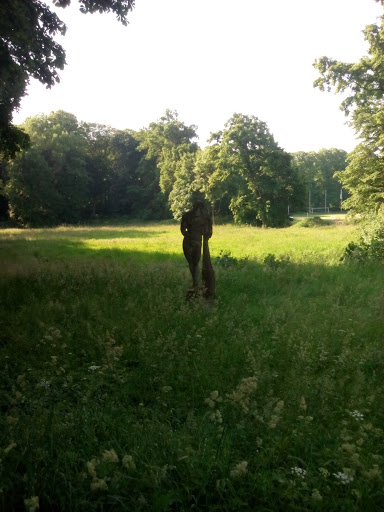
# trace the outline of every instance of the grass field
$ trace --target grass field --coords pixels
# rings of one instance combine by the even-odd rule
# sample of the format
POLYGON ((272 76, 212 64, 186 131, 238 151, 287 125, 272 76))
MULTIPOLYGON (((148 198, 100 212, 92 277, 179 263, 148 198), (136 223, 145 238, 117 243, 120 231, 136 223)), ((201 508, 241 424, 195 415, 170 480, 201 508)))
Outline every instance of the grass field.
POLYGON ((216 227, 210 244, 217 285, 217 298, 211 307, 203 301, 184 301, 191 278, 181 248, 179 226, 169 223, 28 230, 9 229, 0 231, 0 509, 6 511, 56 511, 311 511, 384 511, 384 441, 383 437, 384 389, 384 267, 378 263, 340 264, 340 258, 347 243, 358 238, 355 226, 342 224, 342 217, 334 217, 330 225, 303 227, 305 219, 286 229, 267 230, 227 225, 216 227))

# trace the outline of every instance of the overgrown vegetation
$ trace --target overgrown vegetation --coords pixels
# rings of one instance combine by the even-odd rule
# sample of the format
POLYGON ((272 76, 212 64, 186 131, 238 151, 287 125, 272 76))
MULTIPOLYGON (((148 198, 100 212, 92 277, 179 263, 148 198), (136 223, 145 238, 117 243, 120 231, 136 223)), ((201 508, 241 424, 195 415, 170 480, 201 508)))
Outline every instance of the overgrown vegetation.
POLYGON ((340 261, 348 262, 364 262, 370 260, 374 260, 378 262, 384 262, 384 210, 383 208, 376 214, 368 213, 358 220, 358 223, 360 227, 360 240, 357 242, 350 242, 346 248, 340 261))
POLYGON ((312 216, 314 217, 309 217, 301 221, 300 221, 299 225, 302 227, 310 227, 325 226, 330 224, 330 221, 319 216, 312 216))
POLYGON ((211 309, 202 302, 185 303, 185 291, 191 278, 182 253, 179 226, 155 224, 134 226, 66 228, 51 230, 8 230, 0 232, 0 369, 1 376, 0 459, 1 482, 0 505, 1 510, 47 510, 95 511, 104 510, 170 511, 175 510, 342 511, 381 510, 382 502, 384 454, 383 426, 383 266, 371 261, 362 266, 338 264, 346 244, 359 238, 355 226, 330 225, 307 230, 297 226, 279 230, 263 230, 246 227, 218 226, 211 241, 211 256, 232 263, 215 265, 218 298, 211 309))

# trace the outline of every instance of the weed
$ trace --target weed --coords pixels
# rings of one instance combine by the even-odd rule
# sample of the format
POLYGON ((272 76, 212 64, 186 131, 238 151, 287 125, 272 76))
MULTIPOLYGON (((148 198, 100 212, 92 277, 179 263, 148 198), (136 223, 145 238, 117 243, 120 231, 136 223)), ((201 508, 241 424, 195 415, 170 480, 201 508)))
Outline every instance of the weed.
POLYGON ((210 242, 217 278, 217 298, 210 308, 199 300, 187 304, 184 299, 190 278, 177 225, 167 224, 81 228, 64 227, 53 230, 7 230, 0 233, 0 482, 0 509, 8 512, 62 510, 80 511, 118 510, 157 511, 312 510, 340 511, 381 510, 384 466, 383 401, 383 266, 372 260, 359 267, 338 264, 346 243, 357 238, 356 226, 333 225, 303 230, 297 225, 280 231, 218 225, 210 242))

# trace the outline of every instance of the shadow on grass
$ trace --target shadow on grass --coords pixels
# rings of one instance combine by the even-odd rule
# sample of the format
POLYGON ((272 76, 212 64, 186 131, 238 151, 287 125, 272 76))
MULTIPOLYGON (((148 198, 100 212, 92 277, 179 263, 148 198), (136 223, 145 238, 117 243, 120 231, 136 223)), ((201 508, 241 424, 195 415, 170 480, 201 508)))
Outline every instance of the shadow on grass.
MULTIPOLYGON (((81 228, 65 230, 58 229, 46 230, 35 230, 33 233, 33 237, 36 241, 51 240, 60 241, 69 238, 85 238, 88 240, 101 240, 121 238, 130 238, 134 239, 139 238, 151 238, 158 237, 165 234, 167 231, 158 231, 135 229, 126 229, 120 228, 115 230, 113 229, 94 229, 86 227, 88 228, 81 228)), ((34 241, 27 238, 29 235, 28 231, 21 231, 10 235, 6 232, 3 233, 11 238, 11 240, 17 240, 34 241)), ((0 243, 9 241, 9 239, 0 240, 0 243)))
POLYGON ((4 269, 10 264, 21 263, 26 266, 29 264, 37 261, 46 263, 67 262, 75 258, 76 262, 83 260, 101 261, 104 260, 109 261, 113 260, 120 261, 132 261, 146 263, 164 261, 185 261, 180 242, 180 253, 167 252, 156 250, 158 249, 143 251, 130 248, 129 244, 108 248, 104 247, 98 248, 91 247, 88 243, 96 239, 88 238, 84 241, 63 238, 61 239, 53 239, 29 240, 14 240, 0 241, 0 264, 4 269))

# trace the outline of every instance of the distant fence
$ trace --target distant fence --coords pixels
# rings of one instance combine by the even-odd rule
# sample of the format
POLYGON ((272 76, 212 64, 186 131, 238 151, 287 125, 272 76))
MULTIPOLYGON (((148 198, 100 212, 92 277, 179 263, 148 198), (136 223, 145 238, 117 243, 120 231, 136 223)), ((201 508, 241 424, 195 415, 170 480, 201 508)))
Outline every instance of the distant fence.
POLYGON ((311 213, 329 213, 329 207, 321 207, 317 208, 310 208, 309 211, 311 213))

